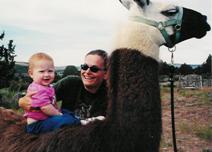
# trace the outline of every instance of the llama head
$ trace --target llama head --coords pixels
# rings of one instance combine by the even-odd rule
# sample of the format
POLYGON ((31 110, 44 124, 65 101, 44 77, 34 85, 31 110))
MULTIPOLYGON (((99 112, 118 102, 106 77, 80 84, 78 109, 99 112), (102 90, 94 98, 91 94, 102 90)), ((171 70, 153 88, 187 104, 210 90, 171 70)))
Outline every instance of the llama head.
POLYGON ((162 44, 168 47, 172 47, 176 44, 185 40, 192 38, 201 38, 206 35, 207 31, 210 31, 210 27, 207 21, 207 17, 193 10, 187 8, 179 7, 174 5, 155 2, 151 2, 150 0, 119 0, 129 11, 129 19, 127 23, 123 28, 118 36, 118 41, 116 47, 121 48, 119 47, 131 48, 139 50, 143 53, 154 58, 158 61, 159 55, 159 48, 162 44))

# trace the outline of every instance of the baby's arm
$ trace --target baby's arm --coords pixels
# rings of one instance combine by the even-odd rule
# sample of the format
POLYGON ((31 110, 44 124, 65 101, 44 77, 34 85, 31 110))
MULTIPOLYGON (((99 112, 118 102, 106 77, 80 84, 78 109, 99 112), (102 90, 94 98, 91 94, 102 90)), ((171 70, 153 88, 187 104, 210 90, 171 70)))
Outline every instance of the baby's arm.
POLYGON ((41 111, 47 115, 51 116, 58 115, 62 115, 62 113, 51 104, 49 104, 41 107, 41 111))

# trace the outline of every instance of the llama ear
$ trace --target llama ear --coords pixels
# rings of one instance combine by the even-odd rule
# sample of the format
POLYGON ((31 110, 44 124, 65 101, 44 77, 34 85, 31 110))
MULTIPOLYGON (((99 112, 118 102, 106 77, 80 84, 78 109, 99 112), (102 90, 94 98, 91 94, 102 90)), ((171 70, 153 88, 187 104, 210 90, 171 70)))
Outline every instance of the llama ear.
POLYGON ((134 0, 135 4, 136 2, 137 4, 138 5, 142 8, 147 5, 149 5, 150 1, 151 0, 134 0))
POLYGON ((130 9, 132 2, 132 0, 119 0, 122 4, 123 5, 128 9, 130 9))
POLYGON ((122 4, 123 5, 128 9, 130 9, 133 3, 135 3, 141 7, 142 8, 147 5, 149 5, 150 1, 151 0, 119 0, 122 4))

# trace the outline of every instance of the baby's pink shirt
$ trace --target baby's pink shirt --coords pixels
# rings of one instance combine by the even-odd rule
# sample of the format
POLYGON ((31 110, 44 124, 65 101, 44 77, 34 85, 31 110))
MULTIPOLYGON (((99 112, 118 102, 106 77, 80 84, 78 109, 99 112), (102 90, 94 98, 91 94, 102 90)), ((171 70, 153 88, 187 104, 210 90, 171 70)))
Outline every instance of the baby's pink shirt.
MULTIPOLYGON (((43 86, 34 82, 30 84, 27 90, 27 92, 32 92, 36 91, 37 93, 32 96, 32 100, 31 107, 40 107, 45 106, 49 104, 51 104, 55 105, 55 92, 53 87, 51 86, 43 86)), ((32 118, 36 120, 43 120, 48 118, 49 116, 44 113, 40 110, 39 111, 33 112, 29 111, 25 111, 24 117, 32 118)))

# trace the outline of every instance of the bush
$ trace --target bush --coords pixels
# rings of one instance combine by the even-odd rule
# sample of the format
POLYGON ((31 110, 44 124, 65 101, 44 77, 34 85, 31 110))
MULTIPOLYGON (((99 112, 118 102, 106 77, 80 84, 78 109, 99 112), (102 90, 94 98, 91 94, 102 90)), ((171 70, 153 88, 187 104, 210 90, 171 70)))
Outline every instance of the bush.
POLYGON ((26 90, 29 84, 28 82, 24 82, 21 78, 20 80, 13 80, 11 81, 9 86, 9 90, 12 91, 20 92, 26 90))
POLYGON ((18 103, 19 98, 21 97, 23 93, 22 92, 12 91, 8 88, 2 88, 4 89, 0 89, 0 106, 7 108, 16 109, 18 109, 19 108, 18 103))
POLYGON ((201 138, 209 141, 212 141, 212 127, 205 127, 203 128, 202 128, 198 130, 197 129, 196 135, 201 138))

